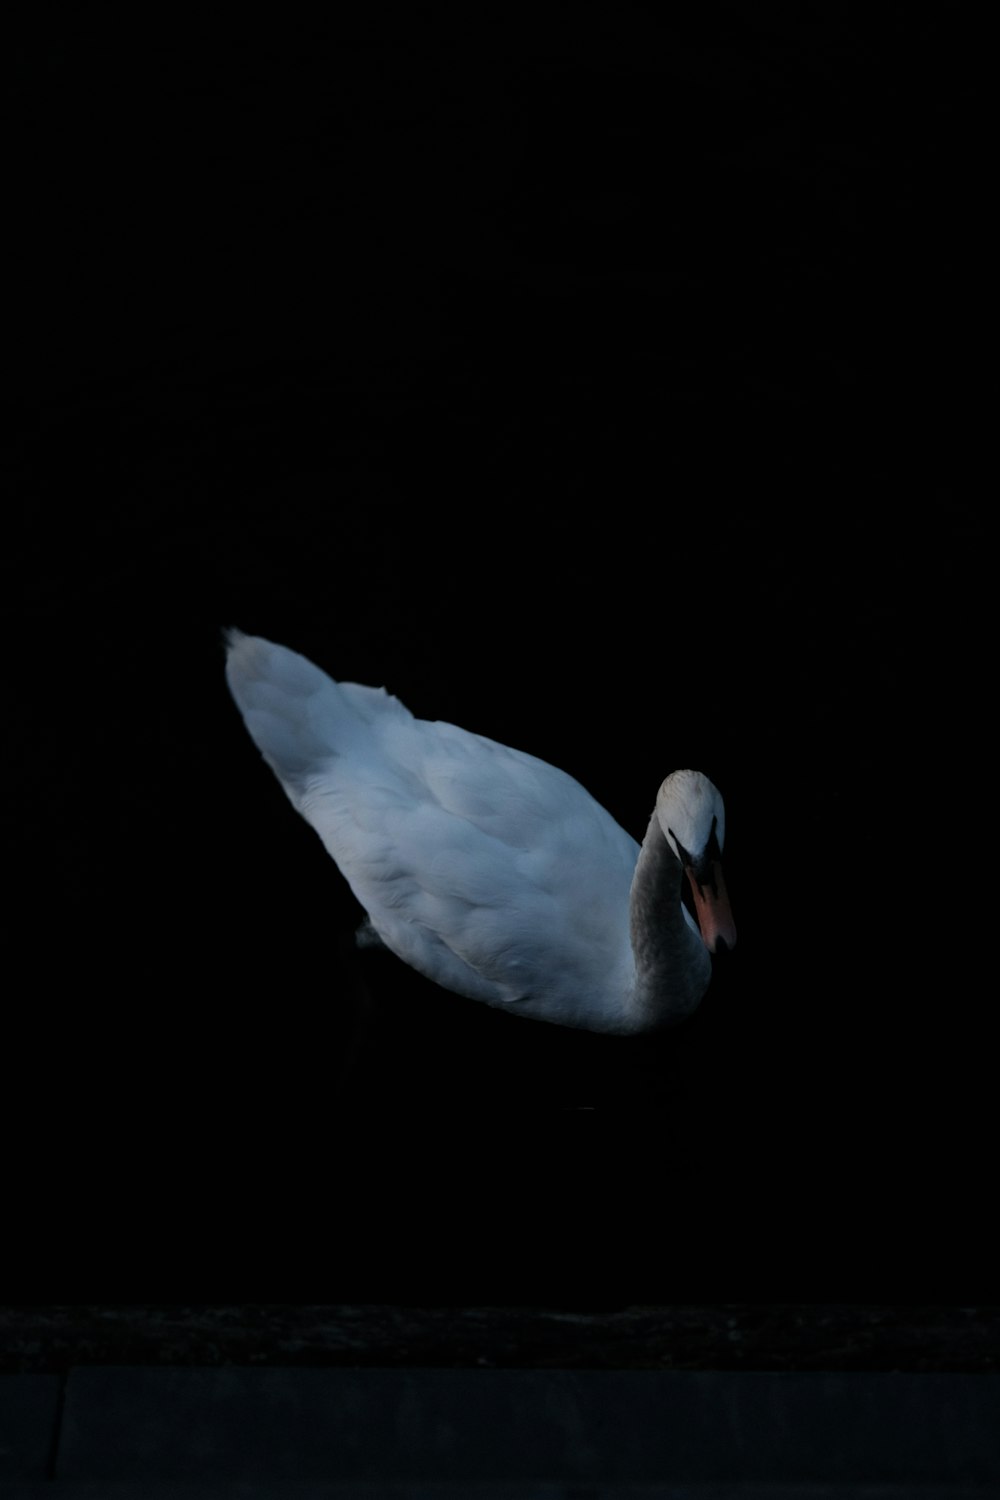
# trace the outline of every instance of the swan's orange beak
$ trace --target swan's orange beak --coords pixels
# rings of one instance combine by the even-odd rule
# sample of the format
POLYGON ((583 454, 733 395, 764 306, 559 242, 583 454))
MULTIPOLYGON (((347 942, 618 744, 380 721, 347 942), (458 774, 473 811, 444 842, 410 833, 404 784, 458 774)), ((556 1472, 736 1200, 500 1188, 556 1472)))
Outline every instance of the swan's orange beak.
POLYGON ((691 865, 686 867, 693 898, 696 916, 703 939, 710 952, 714 953, 724 949, 731 949, 736 943, 736 931, 720 862, 712 859, 709 869, 709 880, 704 884, 700 884, 691 865))

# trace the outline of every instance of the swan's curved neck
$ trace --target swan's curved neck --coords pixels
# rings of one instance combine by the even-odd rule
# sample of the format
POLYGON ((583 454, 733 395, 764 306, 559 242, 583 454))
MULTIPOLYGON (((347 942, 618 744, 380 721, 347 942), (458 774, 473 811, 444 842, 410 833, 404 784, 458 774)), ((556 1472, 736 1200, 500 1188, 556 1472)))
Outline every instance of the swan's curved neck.
POLYGON ((711 958, 696 929, 687 920, 680 895, 684 878, 682 866, 671 850, 654 811, 638 858, 630 894, 630 934, 636 973, 634 990, 628 1006, 638 1028, 667 1025, 682 1019, 696 1008, 711 978, 711 958))

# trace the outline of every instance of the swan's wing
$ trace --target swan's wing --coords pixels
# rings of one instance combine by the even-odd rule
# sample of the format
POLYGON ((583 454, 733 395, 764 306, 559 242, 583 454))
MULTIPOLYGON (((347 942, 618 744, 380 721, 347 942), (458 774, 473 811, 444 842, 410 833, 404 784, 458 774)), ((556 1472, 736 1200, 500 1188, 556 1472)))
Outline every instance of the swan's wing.
MULTIPOLYGON (((531 999, 542 982, 550 996, 559 991, 574 999, 604 985, 629 956, 627 900, 639 848, 576 781, 541 761, 447 725, 414 722, 411 748, 422 755, 421 798, 396 800, 376 795, 365 799, 366 837, 357 889, 385 940, 414 966, 466 993, 507 1002, 531 999), (436 961, 448 966, 447 980, 434 970, 423 945, 433 943, 436 961), (465 966, 460 980, 451 958, 465 966)), ((340 804, 340 788, 317 785, 308 815, 320 832, 331 830, 327 845, 346 871, 357 853, 340 804)))
POLYGON ((336 683, 304 656, 271 642, 233 630, 227 633, 226 681, 252 738, 295 805, 306 781, 326 760, 361 752, 374 725, 387 723, 393 718, 413 721, 408 709, 385 691, 350 683, 336 683))
POLYGON ((247 637, 235 637, 229 650, 228 681, 248 729, 298 810, 313 825, 386 944, 414 967, 453 990, 496 1004, 531 999, 542 975, 551 993, 573 997, 602 984, 628 958, 628 893, 639 847, 573 778, 544 762, 448 724, 416 720, 398 701, 378 690, 335 682, 295 652, 247 637))

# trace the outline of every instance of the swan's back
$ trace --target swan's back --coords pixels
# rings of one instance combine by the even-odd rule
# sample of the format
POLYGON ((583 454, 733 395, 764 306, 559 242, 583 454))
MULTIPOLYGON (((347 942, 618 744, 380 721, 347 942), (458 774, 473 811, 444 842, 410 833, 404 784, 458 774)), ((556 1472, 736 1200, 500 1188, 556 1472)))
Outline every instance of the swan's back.
POLYGON ((307 659, 279 645, 233 632, 228 639, 227 681, 249 732, 297 810, 316 830, 386 945, 423 974, 458 993, 565 1024, 584 1025, 599 1012, 607 1025, 609 1005, 630 986, 633 962, 628 932, 628 900, 639 846, 571 776, 536 758, 449 724, 420 721, 384 690, 333 681, 307 659))

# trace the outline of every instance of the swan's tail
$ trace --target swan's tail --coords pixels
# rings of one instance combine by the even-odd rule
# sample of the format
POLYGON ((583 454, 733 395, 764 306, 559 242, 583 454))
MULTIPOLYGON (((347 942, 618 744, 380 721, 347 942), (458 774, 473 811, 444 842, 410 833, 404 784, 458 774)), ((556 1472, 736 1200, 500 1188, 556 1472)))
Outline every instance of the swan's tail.
POLYGON ((336 682, 306 658, 280 645, 233 629, 226 631, 228 685, 248 731, 269 766, 297 807, 308 782, 328 769, 332 761, 356 745, 369 731, 376 712, 408 712, 383 690, 336 682))

